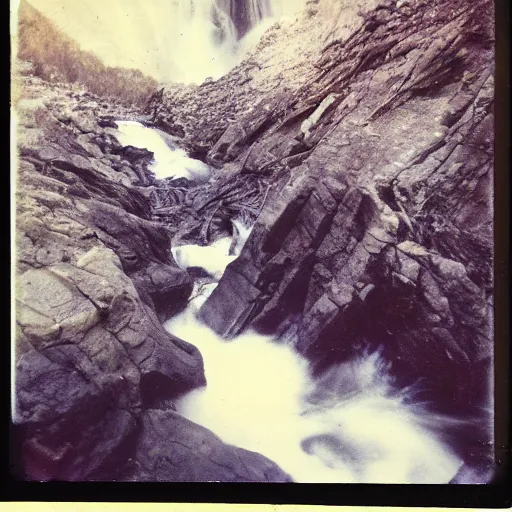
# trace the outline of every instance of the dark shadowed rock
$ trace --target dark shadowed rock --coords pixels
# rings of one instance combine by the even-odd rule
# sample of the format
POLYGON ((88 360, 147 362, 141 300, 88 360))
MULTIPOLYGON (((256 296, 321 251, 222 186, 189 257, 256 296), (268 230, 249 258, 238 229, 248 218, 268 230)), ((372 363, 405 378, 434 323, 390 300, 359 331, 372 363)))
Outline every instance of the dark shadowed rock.
MULTIPOLYGON (((492 198, 493 176, 493 7, 491 1, 435 0, 372 5, 337 37, 335 27, 322 34, 323 50, 302 69, 303 58, 270 78, 257 53, 273 58, 267 45, 280 29, 272 28, 251 58, 220 80, 196 86, 178 86, 154 96, 148 104, 154 125, 179 138, 192 155, 219 168, 211 183, 192 185, 176 180, 157 182, 147 168, 153 154, 143 149, 122 146, 102 127, 112 126, 110 118, 61 106, 59 90, 48 93, 43 83, 26 79, 35 94, 51 94, 48 106, 22 109, 17 207, 17 268, 16 423, 25 476, 32 479, 95 479, 114 476, 131 481, 289 481, 289 477, 265 457, 224 444, 215 435, 170 411, 174 397, 205 383, 202 358, 195 347, 168 334, 159 322, 184 307, 193 286, 189 274, 177 268, 170 253, 170 238, 207 244, 229 230, 231 217, 258 218, 240 256, 228 266, 218 286, 201 309, 199 317, 217 333, 229 339, 250 328, 289 339, 319 372, 352 356, 362 346, 381 347, 400 386, 421 381, 420 396, 445 412, 475 415, 487 404, 493 355, 492 198)), ((473 431, 466 445, 482 447, 478 454, 463 454, 467 462, 453 481, 475 483, 475 469, 487 468, 488 435, 473 431)), ((238 10, 235 15, 241 28, 246 15, 238 10)))
POLYGON ((204 383, 202 359, 196 348, 169 335, 160 324, 154 311, 142 302, 131 281, 122 271, 118 259, 110 250, 97 247, 84 254, 75 264, 65 263, 27 271, 19 278, 17 320, 19 328, 16 371, 17 425, 26 432, 28 444, 40 446, 36 459, 41 462, 27 462, 28 477, 36 478, 43 459, 45 442, 53 446, 48 455, 48 465, 55 457, 63 459, 53 473, 49 469, 48 478, 83 479, 100 466, 112 450, 98 451, 96 443, 119 444, 134 431, 134 416, 141 407, 175 396, 204 383), (77 430, 69 426, 80 421, 88 436, 75 441, 77 430), (64 450, 67 457, 52 454, 64 450))
POLYGON ((318 64, 318 75, 286 100, 262 102, 266 107, 265 121, 252 112, 236 119, 210 150, 210 158, 218 163, 234 160, 233 167, 246 172, 270 172, 270 180, 283 184, 270 194, 240 257, 228 267, 221 281, 199 313, 202 319, 222 336, 235 336, 250 326, 264 332, 292 335, 297 348, 321 369, 349 356, 358 344, 383 345, 398 374, 408 383, 425 377, 427 394, 449 411, 455 400, 466 413, 488 399, 487 373, 492 356, 492 142, 493 67, 492 62, 492 10, 488 2, 467 3, 438 1, 433 4, 417 3, 399 11, 388 2, 364 16, 364 24, 348 38, 328 46, 318 64))
POLYGON ((105 128, 113 128, 117 130, 118 126, 115 121, 115 118, 114 118, 110 116, 103 116, 105 117, 98 118, 97 122, 100 127, 105 128))
POLYGON ((171 411, 149 410, 142 416, 142 432, 137 443, 136 463, 131 475, 126 478, 133 481, 186 482, 291 482, 291 478, 272 462, 259 454, 225 444, 216 436, 206 429, 193 423, 171 411))
POLYGON ((146 297, 145 302, 153 305, 160 319, 164 321, 182 308, 192 292, 193 285, 189 273, 178 268, 156 263, 152 263, 140 274, 134 273, 131 277, 137 289, 142 297, 146 297))

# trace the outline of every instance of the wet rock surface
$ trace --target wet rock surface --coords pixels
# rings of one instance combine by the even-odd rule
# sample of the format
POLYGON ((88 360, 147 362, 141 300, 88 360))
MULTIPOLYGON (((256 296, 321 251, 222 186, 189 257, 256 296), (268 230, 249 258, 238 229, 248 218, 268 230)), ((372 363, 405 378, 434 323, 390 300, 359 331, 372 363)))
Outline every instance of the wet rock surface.
POLYGON ((143 434, 138 438, 136 461, 133 471, 127 480, 146 481, 209 482, 290 482, 291 478, 266 458, 256 453, 227 445, 205 428, 191 422, 172 411, 148 410, 143 416, 143 434))
MULTIPOLYGON (((111 133, 95 121, 102 118, 93 108, 102 109, 93 98, 45 84, 32 76, 21 77, 21 98, 17 111, 20 121, 18 180, 17 186, 16 373, 15 437, 19 440, 17 476, 32 480, 81 480, 110 479, 122 472, 129 456, 135 456, 135 442, 150 435, 153 442, 165 432, 147 434, 142 414, 148 407, 172 407, 172 399, 189 390, 205 384, 202 356, 194 346, 169 334, 160 323, 185 305, 193 287, 189 274, 176 266, 170 251, 171 231, 151 219, 150 192, 156 180, 146 168, 152 156, 148 151, 120 145, 111 133), (65 115, 59 109, 59 100, 65 107, 65 115)), ((279 475, 276 465, 255 454, 247 459, 255 465, 244 473, 234 467, 238 479, 265 479, 265 473, 279 475)), ((225 459, 235 455, 236 448, 227 447, 205 429, 203 445, 214 444, 225 459)), ((225 471, 214 465, 206 473, 210 479, 223 480, 225 471)), ((197 462, 194 445, 180 454, 192 466, 197 462)), ((182 473, 167 470, 155 479, 177 480, 182 473)), ((134 113, 120 111, 118 116, 130 116, 134 113)), ((147 455, 139 450, 142 460, 147 455)), ((166 434, 159 442, 166 443, 166 434)))
MULTIPOLYGON (((288 477, 264 457, 222 444, 213 434, 172 412, 172 398, 205 382, 201 356, 195 347, 166 333, 160 323, 185 305, 193 287, 190 275, 176 267, 169 249, 171 242, 207 244, 230 229, 229 220, 236 216, 257 222, 239 258, 229 265, 220 283, 200 311, 200 318, 220 335, 231 338, 250 328, 290 340, 318 372, 350 357, 362 347, 382 348, 402 386, 422 382, 421 394, 441 411, 469 417, 487 403, 493 355, 492 198, 493 176, 493 4, 488 1, 379 2, 358 13, 357 1, 341 9, 330 0, 321 0, 291 27, 273 26, 251 56, 224 78, 197 86, 169 86, 150 99, 145 111, 153 124, 179 140, 192 156, 218 168, 208 185, 172 180, 157 182, 147 169, 151 153, 119 145, 111 133, 119 112, 101 108, 97 100, 61 91, 51 92, 54 107, 38 104, 48 89, 34 78, 26 78, 20 148, 17 235, 18 259, 17 393, 25 472, 30 479, 87 479, 117 477, 130 480, 287 481, 288 477), (302 30, 330 17, 333 25, 306 50, 277 68, 273 55, 280 56, 302 30), (66 94, 64 110, 54 102, 66 94), (77 437, 76 424, 89 435, 77 437)), ((487 456, 488 434, 477 433, 468 442, 467 463, 453 481, 464 484, 487 456)))
POLYGON ((210 160, 225 163, 243 174, 264 174, 271 189, 242 255, 228 267, 219 285, 200 311, 201 319, 223 336, 232 337, 249 328, 283 335, 313 362, 318 371, 349 357, 360 346, 382 347, 402 385, 421 381, 424 395, 446 413, 473 414, 488 400, 493 353, 492 309, 493 65, 492 6, 487 2, 440 2, 418 2, 399 8, 389 2, 364 15, 364 24, 347 39, 329 44, 318 64, 317 76, 285 98, 268 97, 266 117, 260 112, 239 117, 207 152, 210 160))

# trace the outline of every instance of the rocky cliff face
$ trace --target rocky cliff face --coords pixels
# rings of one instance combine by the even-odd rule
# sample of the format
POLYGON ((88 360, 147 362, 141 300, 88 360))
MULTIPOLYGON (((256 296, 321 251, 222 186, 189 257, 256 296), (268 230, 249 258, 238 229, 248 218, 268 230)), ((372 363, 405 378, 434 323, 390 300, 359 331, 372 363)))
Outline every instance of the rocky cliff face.
MULTIPOLYGON (((221 282, 200 312, 202 320, 223 336, 232 337, 250 327, 266 333, 282 333, 321 370, 352 355, 359 345, 382 346, 403 385, 423 378, 425 397, 444 411, 472 414, 488 401, 493 353, 492 307, 493 70, 493 7, 490 2, 383 2, 362 15, 346 37, 332 37, 313 66, 304 65, 302 76, 289 70, 274 75, 247 77, 248 62, 217 83, 206 84, 178 98, 169 93, 155 109, 155 120, 171 130, 180 124, 184 140, 197 149, 212 164, 229 171, 224 183, 251 176, 264 182, 258 208, 262 208, 253 231, 240 257, 229 266, 221 282), (233 98, 203 110, 197 124, 193 118, 182 122, 181 114, 210 93, 213 102, 224 96, 233 98), (248 98, 256 89, 259 103, 254 106, 248 98), (272 91, 261 93, 262 82, 272 91)), ((267 40, 283 35, 284 46, 296 26, 275 28, 263 39, 260 57, 265 51, 286 51, 280 43, 267 40)), ((322 2, 297 24, 322 15, 322 2)), ((475 440, 472 449, 486 451, 487 436, 475 440)), ((225 198, 234 203, 232 189, 225 198)))
MULTIPOLYGON (((227 130, 209 152, 210 160, 235 160, 244 152, 240 173, 270 173, 276 182, 247 247, 203 310, 203 317, 225 335, 235 335, 251 323, 261 329, 276 330, 289 315, 300 315, 297 344, 301 351, 331 359, 359 337, 394 346, 401 359, 416 360, 415 370, 426 369, 428 359, 454 366, 489 359, 492 345, 488 323, 490 316, 492 221, 492 118, 493 76, 490 41, 485 30, 486 6, 450 5, 450 10, 441 2, 434 6, 397 9, 383 7, 368 15, 365 25, 346 42, 334 44, 324 52, 317 78, 294 94, 294 99, 282 106, 272 106, 264 121, 250 116, 241 119, 242 130, 227 130), (246 145, 247 133, 265 122, 269 126, 252 144, 246 145), (235 290, 245 290, 247 301, 229 300, 235 290)), ((451 371, 442 370, 438 373, 451 378, 451 371)))
MULTIPOLYGON (((170 252, 170 231, 152 220, 148 195, 155 178, 146 169, 152 155, 148 151, 121 146, 108 130, 113 112, 98 98, 63 87, 52 87, 29 75, 21 80, 17 113, 19 117, 19 151, 17 193, 17 234, 15 438, 19 439, 19 476, 30 479, 82 480, 117 477, 135 479, 194 480, 200 476, 212 480, 262 480, 287 478, 275 465, 258 455, 224 445, 204 428, 189 426, 185 419, 165 413, 173 409, 172 399, 188 390, 205 384, 202 356, 195 347, 166 333, 160 322, 185 305, 193 286, 190 276, 175 265, 170 252), (172 468, 175 458, 190 459, 188 466, 180 465, 179 472, 159 468, 167 459, 172 468), (136 472, 127 462, 128 458, 141 462, 144 476, 136 472), (179 458, 175 449, 165 448, 174 436, 180 447, 179 458), (148 444, 153 448, 160 443, 163 452, 151 455, 148 444)), ((131 112, 116 112, 125 116, 131 112)))
MULTIPOLYGON (((493 4, 488 0, 383 1, 358 14, 358 2, 311 1, 297 22, 273 26, 249 58, 220 81, 185 87, 177 85, 153 97, 145 109, 157 126, 178 137, 191 154, 219 168, 211 184, 156 187, 147 167, 150 153, 120 146, 107 129, 112 113, 97 99, 47 87, 33 78, 25 78, 21 125, 18 195, 17 418, 25 474, 30 478, 84 479, 113 477, 131 480, 209 480, 284 481, 289 478, 268 459, 224 444, 212 434, 172 412, 172 400, 181 393, 204 383, 202 359, 195 347, 166 333, 159 322, 183 307, 191 290, 191 277, 176 267, 169 250, 171 237, 206 243, 226 228, 226 220, 237 214, 257 221, 240 257, 228 267, 219 285, 200 311, 201 320, 228 339, 249 328, 285 337, 320 370, 351 356, 362 346, 381 346, 403 386, 422 379, 425 399, 434 401, 440 411, 471 415, 488 401, 493 352, 492 311, 493 46, 493 4)), ((486 435, 477 433, 463 452, 468 464, 480 464, 489 454, 486 435)))

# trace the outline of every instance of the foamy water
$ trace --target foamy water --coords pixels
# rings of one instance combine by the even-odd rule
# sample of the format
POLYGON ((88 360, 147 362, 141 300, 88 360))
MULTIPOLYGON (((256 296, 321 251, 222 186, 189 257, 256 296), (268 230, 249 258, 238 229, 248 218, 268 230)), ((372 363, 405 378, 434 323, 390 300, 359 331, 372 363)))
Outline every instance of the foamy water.
POLYGON ((229 250, 231 245, 231 238, 227 237, 219 240, 209 246, 185 245, 172 248, 172 253, 177 265, 181 268, 185 269, 193 267, 199 267, 205 270, 218 281, 220 280, 228 264, 235 260, 237 256, 229 254, 229 250))
POLYGON ((180 148, 171 148, 157 131, 146 127, 140 123, 132 121, 115 121, 119 128, 116 131, 116 137, 121 145, 127 146, 130 145, 139 148, 144 148, 154 153, 154 158, 149 168, 155 175, 159 179, 171 177, 178 178, 185 178, 193 180, 203 180, 207 179, 210 173, 208 166, 201 161, 190 158, 184 150, 180 148))
POLYGON ((235 260, 240 253, 250 233, 251 229, 237 220, 233 220, 233 228, 235 232, 235 237, 225 237, 213 242, 210 246, 185 245, 174 247, 171 250, 175 261, 180 268, 185 269, 193 267, 199 267, 207 271, 216 281, 220 280, 226 268, 231 262, 235 260))
MULTIPOLYGON (((333 367, 320 378, 313 379, 308 362, 290 346, 249 331, 228 343, 196 319, 196 313, 215 287, 215 283, 202 287, 197 286, 187 310, 165 324, 168 331, 198 347, 204 358, 207 387, 191 391, 177 402, 177 411, 189 419, 210 429, 225 442, 263 454, 275 462, 297 482, 396 483, 448 483, 463 463, 437 433, 439 421, 429 421, 427 411, 405 402, 405 395, 394 388, 386 363, 378 352, 370 353, 333 367)), ((181 266, 203 266, 213 276, 222 275, 223 265, 228 264, 238 255, 244 243, 239 243, 235 254, 228 254, 231 241, 228 237, 209 247, 181 246, 181 266)))
POLYGON ((189 0, 179 0, 175 18, 179 28, 168 47, 169 68, 173 70, 169 78, 174 81, 201 84, 206 78, 217 79, 229 72, 232 68, 242 61, 248 51, 255 47, 265 30, 276 21, 294 15, 304 7, 305 0, 245 0, 245 8, 249 18, 250 30, 241 39, 229 14, 233 9, 233 4, 241 0, 203 0, 194 3, 189 0))

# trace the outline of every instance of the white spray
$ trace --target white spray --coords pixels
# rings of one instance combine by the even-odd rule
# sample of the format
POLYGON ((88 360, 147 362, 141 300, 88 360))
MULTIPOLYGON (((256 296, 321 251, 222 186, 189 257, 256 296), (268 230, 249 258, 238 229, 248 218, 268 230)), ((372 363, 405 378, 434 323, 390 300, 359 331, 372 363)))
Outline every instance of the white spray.
POLYGON ((169 54, 174 75, 173 81, 200 83, 207 78, 218 79, 243 59, 244 55, 256 44, 264 31, 259 30, 260 25, 266 28, 277 19, 296 13, 303 7, 305 0, 245 0, 245 7, 248 16, 249 30, 241 40, 231 15, 234 11, 237 3, 242 4, 242 0, 179 0, 179 37, 176 37, 169 54))
POLYGON ((249 16, 250 30, 254 29, 263 21, 293 14, 304 6, 306 0, 125 0, 121 1, 89 0, 85 2, 54 0, 29 0, 33 5, 54 22, 69 36, 78 42, 82 48, 99 56, 107 65, 139 69, 161 82, 202 83, 208 76, 216 80, 244 58, 246 46, 238 44, 239 35, 232 18, 235 8, 245 7, 249 16))
MULTIPOLYGON (((215 287, 214 283, 196 290, 187 310, 167 323, 166 327, 171 333, 196 345, 204 357, 207 386, 189 393, 177 402, 177 411, 189 419, 210 429, 227 443, 260 453, 274 461, 297 482, 396 483, 447 483, 459 469, 461 461, 435 432, 438 426, 425 421, 426 410, 405 403, 405 394, 396 392, 384 361, 378 352, 370 353, 333 367, 319 379, 312 378, 308 362, 290 346, 252 332, 247 332, 228 343, 196 319, 196 313, 215 287)), ((183 246, 173 251, 182 266, 203 266, 213 277, 223 275, 223 265, 229 264, 240 252, 249 230, 242 227, 237 232, 240 238, 235 254, 229 254, 230 239, 223 239, 209 247, 183 246)))
POLYGON ((127 146, 129 145, 140 148, 144 148, 154 153, 154 158, 148 168, 160 179, 171 177, 178 178, 182 177, 193 180, 201 181, 207 179, 210 173, 208 166, 201 161, 190 158, 183 149, 177 147, 173 148, 169 146, 159 133, 155 130, 148 128, 137 122, 131 121, 117 121, 118 128, 114 133, 120 144, 127 146))

